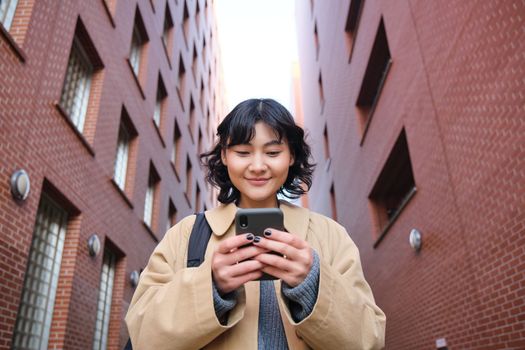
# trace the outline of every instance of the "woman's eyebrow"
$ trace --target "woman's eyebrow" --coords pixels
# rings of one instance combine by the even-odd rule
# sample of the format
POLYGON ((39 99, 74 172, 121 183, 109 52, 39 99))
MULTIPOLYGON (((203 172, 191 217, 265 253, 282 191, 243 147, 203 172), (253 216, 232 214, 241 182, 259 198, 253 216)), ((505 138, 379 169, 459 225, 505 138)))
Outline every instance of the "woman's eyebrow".
POLYGON ((268 142, 264 144, 265 148, 267 146, 278 145, 282 145, 283 143, 283 141, 281 140, 275 139, 273 140, 268 142))

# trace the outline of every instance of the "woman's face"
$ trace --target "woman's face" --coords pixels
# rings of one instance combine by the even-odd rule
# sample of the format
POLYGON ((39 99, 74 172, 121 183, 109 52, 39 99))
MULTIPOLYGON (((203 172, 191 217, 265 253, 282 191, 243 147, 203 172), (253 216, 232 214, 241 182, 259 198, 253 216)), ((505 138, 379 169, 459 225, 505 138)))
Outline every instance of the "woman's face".
POLYGON ((262 122, 257 122, 255 126, 255 133, 253 139, 247 144, 242 144, 229 147, 222 154, 222 162, 227 167, 229 176, 232 183, 240 192, 240 201, 239 206, 243 208, 276 207, 277 203, 276 193, 284 183, 288 175, 289 168, 294 162, 287 140, 283 139, 279 142, 278 136, 269 126, 262 122))

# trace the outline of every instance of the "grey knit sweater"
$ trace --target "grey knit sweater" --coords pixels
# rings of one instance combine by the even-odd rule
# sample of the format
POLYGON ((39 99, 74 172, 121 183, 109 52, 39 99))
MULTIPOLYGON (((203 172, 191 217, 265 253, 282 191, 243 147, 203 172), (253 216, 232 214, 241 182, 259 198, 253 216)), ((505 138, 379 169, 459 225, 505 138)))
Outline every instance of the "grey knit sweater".
MULTIPOLYGON (((260 281, 260 290, 259 324, 258 335, 258 350, 273 349, 288 349, 287 342, 278 306, 278 303, 275 291, 273 287, 273 281, 260 281)), ((314 260, 310 272, 302 283, 297 286, 292 288, 283 282, 281 285, 281 290, 285 298, 288 299, 289 308, 294 321, 299 322, 308 316, 312 311, 318 296, 320 266, 318 254, 314 251, 314 260)), ((236 291, 221 296, 213 283, 213 289, 214 305, 216 314, 221 323, 226 324, 228 313, 237 303, 237 295, 236 291)))

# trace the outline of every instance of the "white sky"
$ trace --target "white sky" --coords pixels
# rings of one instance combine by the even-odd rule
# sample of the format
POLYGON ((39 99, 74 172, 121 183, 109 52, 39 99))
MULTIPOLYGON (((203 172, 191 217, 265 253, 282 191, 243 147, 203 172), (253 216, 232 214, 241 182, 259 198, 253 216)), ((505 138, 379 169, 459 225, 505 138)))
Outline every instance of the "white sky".
POLYGON ((295 16, 295 0, 215 0, 215 4, 224 71, 227 102, 230 110, 241 101, 250 98, 259 98, 268 97, 277 100, 291 111, 292 104, 291 84, 292 62, 297 61, 297 46, 295 16))

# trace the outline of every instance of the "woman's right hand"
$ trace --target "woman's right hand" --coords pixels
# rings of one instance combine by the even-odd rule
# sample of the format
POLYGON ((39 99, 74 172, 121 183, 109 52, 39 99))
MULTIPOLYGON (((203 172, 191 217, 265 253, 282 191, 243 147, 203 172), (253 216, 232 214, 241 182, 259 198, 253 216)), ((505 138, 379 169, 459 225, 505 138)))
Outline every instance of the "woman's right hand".
POLYGON ((219 244, 214 252, 211 265, 212 271, 212 276, 216 287, 221 294, 225 294, 235 290, 247 282, 255 280, 261 277, 262 273, 261 269, 266 265, 256 260, 250 259, 260 254, 268 251, 264 249, 251 244, 254 238, 254 234, 244 234, 242 235, 234 236, 226 239, 219 244))

